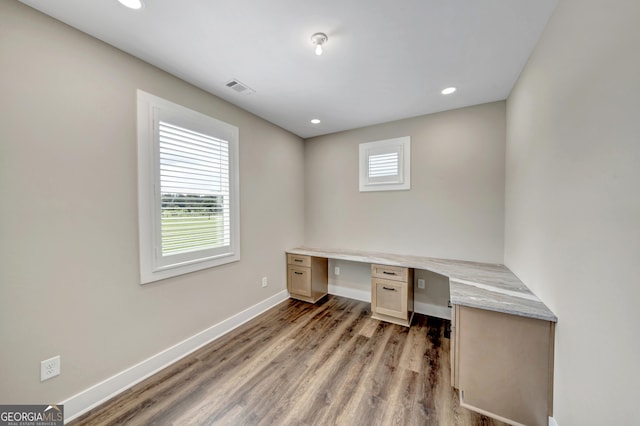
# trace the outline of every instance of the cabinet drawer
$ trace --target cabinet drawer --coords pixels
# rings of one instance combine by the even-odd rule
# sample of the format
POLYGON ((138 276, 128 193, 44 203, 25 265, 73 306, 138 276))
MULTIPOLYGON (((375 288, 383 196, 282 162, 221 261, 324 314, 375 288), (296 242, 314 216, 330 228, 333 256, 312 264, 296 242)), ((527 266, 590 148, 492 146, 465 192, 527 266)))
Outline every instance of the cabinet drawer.
POLYGON ((311 265, 311 256, 302 255, 288 254, 287 255, 287 263, 290 265, 295 265, 299 266, 310 267, 311 265))
POLYGON ((408 320, 409 316, 408 307, 408 284, 397 281, 377 278, 372 278, 372 310, 375 310, 375 313, 390 316, 404 320, 408 320))
POLYGON ((290 293, 310 297, 312 296, 311 275, 311 268, 292 265, 289 265, 287 269, 288 271, 288 283, 289 287, 288 289, 290 293))
POLYGON ((396 281, 407 282, 409 273, 409 268, 384 265, 371 264, 371 274, 372 278, 379 278, 396 281))

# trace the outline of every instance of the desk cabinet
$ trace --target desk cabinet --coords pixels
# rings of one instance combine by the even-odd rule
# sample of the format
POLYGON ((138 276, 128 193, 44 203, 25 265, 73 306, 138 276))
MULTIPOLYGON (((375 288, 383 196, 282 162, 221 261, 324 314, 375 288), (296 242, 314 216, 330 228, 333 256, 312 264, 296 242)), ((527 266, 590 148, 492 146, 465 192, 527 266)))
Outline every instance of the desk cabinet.
POLYGON ((371 295, 372 299, 371 308, 373 318, 406 326, 410 326, 413 316, 414 311, 413 300, 413 269, 407 268, 373 264, 371 267, 371 295))
POLYGON ((452 385, 460 391, 461 406, 515 425, 546 426, 552 411, 553 363, 554 322, 462 306, 454 304, 452 315, 451 346, 451 361, 452 385))
POLYGON ((328 259, 310 256, 287 254, 287 288, 291 297, 297 299, 312 303, 316 302, 328 294, 328 259))

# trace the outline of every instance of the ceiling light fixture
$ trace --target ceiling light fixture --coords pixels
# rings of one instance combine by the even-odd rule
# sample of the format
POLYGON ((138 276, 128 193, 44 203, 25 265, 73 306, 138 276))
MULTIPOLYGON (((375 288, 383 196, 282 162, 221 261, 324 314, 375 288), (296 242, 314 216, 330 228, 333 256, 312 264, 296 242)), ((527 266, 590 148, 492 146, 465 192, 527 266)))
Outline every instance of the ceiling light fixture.
POLYGON ((309 121, 314 124, 318 124, 322 121, 319 119, 315 118, 309 121))
POLYGON ((447 95, 454 93, 457 90, 456 87, 450 87, 443 89, 441 92, 442 94, 447 95))
POLYGON ((137 10, 142 8, 143 4, 142 0, 118 0, 121 4, 131 9, 133 9, 137 10))
POLYGON ((328 41, 328 37, 325 33, 317 32, 319 33, 314 33, 311 37, 311 41, 315 46, 316 44, 315 52, 317 56, 322 55, 323 51, 322 45, 328 41))

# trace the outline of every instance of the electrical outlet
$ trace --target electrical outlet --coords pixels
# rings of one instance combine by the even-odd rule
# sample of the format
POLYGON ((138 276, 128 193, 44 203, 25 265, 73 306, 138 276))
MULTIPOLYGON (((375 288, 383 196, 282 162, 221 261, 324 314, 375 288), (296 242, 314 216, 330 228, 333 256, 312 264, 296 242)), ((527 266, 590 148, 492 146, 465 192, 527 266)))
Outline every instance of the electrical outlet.
POLYGON ((262 287, 267 287, 268 283, 268 279, 267 277, 263 277, 262 280, 262 287))
POLYGON ((41 362, 41 381, 44 381, 59 375, 60 373, 60 362, 61 364, 60 356, 55 356, 55 357, 42 361, 41 362))
POLYGON ((418 288, 420 289, 424 289, 425 287, 425 280, 423 279, 418 279, 418 288))
POLYGON ((338 276, 339 274, 340 276, 340 267, 336 266, 335 268, 334 266, 334 275, 338 276))

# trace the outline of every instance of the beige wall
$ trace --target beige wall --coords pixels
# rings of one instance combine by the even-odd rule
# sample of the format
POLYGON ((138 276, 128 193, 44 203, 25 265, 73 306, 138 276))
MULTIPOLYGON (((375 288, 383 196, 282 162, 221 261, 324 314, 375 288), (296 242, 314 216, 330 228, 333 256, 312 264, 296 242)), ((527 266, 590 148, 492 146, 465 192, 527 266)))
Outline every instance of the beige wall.
POLYGON ((305 142, 305 242, 311 246, 349 248, 457 259, 503 263, 505 116, 505 102, 497 102, 373 126, 310 139, 305 142), (358 143, 387 139, 401 136, 411 136, 411 191, 358 192, 358 143))
MULTIPOLYGON (((499 263, 503 261, 505 119, 505 102, 498 102, 392 122, 310 139, 305 142, 305 242, 308 246, 347 248, 499 263), (411 191, 359 192, 358 173, 358 147, 360 143, 392 138, 402 136, 411 136, 411 191)), ((331 262, 329 281, 332 292, 370 301, 370 265, 335 260, 331 262), (341 268, 341 276, 333 275, 335 265, 341 268)), ((417 272, 414 279, 425 278, 425 289, 415 288, 416 312, 437 315, 446 309, 449 296, 448 282, 436 274, 417 272), (438 305, 435 309, 424 304, 438 305)))
POLYGON ((557 315, 555 370, 555 417, 559 425, 631 425, 639 421, 637 405, 640 350, 640 309, 640 139, 640 2, 633 0, 606 2, 595 0, 560 0, 556 10, 507 103, 507 162, 505 262, 557 315))
POLYGON ((2 197, 0 222, 0 403, 58 402, 285 289, 284 250, 303 242, 303 140, 157 69, 14 1, 0 1, 0 193, 2 197), (242 261, 143 286, 139 286, 136 174, 136 92, 138 88, 233 124, 240 128, 240 158, 242 261), (62 356, 62 375, 46 382, 39 382, 39 361, 55 355, 62 356), (261 288, 261 276, 269 277, 269 287, 261 288))

